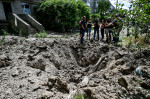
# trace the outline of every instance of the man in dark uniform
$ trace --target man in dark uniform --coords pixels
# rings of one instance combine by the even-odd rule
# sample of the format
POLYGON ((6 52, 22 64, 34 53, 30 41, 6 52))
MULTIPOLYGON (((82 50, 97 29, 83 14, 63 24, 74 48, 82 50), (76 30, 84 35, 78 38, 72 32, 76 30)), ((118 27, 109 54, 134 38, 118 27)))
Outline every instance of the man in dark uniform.
POLYGON ((83 16, 83 20, 81 22, 81 26, 80 30, 81 36, 80 43, 83 44, 83 41, 84 35, 87 30, 86 25, 86 21, 85 23, 86 19, 86 16, 83 16))

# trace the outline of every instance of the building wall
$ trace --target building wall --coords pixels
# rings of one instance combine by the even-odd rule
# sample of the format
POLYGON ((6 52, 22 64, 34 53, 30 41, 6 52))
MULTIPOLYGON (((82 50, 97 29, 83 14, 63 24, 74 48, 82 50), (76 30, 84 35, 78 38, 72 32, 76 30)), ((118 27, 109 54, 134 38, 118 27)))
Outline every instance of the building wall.
POLYGON ((5 14, 2 2, 0 0, 0 20, 6 20, 5 14))
POLYGON ((22 7, 22 3, 19 1, 14 1, 11 3, 12 9, 12 13, 18 14, 22 14, 23 12, 22 7))
POLYGON ((6 2, 11 3, 11 5, 12 13, 19 14, 23 14, 22 3, 22 2, 26 1, 28 3, 28 1, 29 3, 31 12, 31 15, 35 16, 34 15, 34 8, 39 2, 40 4, 40 0, 33 0, 34 1, 30 2, 29 1, 31 1, 31 0, 25 1, 27 0, 0 0, 0 20, 6 20, 4 9, 3 4, 2 2, 6 2))
MULTIPOLYGON (((91 13, 95 13, 97 8, 98 8, 98 0, 91 0, 91 7, 90 5, 91 9, 91 13)), ((107 1, 109 1, 111 5, 110 6, 110 10, 115 9, 115 7, 111 4, 110 0, 107 1)))
POLYGON ((98 6, 98 0, 91 0, 90 4, 91 2, 91 7, 90 5, 91 9, 91 13, 95 13, 98 6))

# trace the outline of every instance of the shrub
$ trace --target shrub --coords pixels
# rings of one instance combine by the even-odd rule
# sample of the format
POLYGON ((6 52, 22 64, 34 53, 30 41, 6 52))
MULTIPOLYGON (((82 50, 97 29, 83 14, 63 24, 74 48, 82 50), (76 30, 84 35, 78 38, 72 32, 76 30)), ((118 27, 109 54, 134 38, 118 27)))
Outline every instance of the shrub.
POLYGON ((73 99, 86 99, 86 96, 83 94, 76 94, 73 99))
POLYGON ((42 38, 42 39, 47 37, 47 33, 44 31, 42 32, 36 33, 35 36, 37 38, 42 38))
POLYGON ((89 19, 90 15, 90 11, 88 7, 80 0, 79 1, 73 0, 48 0, 46 1, 42 1, 40 5, 38 7, 36 11, 36 14, 38 21, 42 23, 46 29, 60 31, 67 31, 72 28, 74 28, 77 24, 77 22, 82 18, 80 17, 84 15, 88 17, 86 18, 89 19))
POLYGON ((1 31, 3 35, 2 38, 1 40, 0 38, 0 46, 5 40, 5 36, 9 33, 7 31, 2 29, 1 31))
POLYGON ((85 3, 84 4, 82 0, 78 0, 77 3, 77 8, 78 20, 80 20, 82 16, 86 16, 87 22, 90 18, 90 10, 85 3))
POLYGON ((13 24, 9 23, 8 27, 8 31, 10 35, 23 36, 28 36, 29 35, 27 30, 20 29, 16 26, 13 24))
POLYGON ((102 19, 101 18, 100 14, 92 14, 91 16, 92 18, 93 23, 94 22, 96 18, 102 19))

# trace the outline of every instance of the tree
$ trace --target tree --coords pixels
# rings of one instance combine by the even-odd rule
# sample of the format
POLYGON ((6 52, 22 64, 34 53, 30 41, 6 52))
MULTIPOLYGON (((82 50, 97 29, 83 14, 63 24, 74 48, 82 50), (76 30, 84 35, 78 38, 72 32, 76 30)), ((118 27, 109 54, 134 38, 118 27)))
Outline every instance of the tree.
POLYGON ((135 0, 137 1, 132 1, 132 7, 131 5, 130 9, 127 14, 131 22, 135 24, 131 24, 135 27, 135 35, 134 33, 135 37, 138 37, 139 32, 141 34, 146 34, 146 36, 145 40, 149 39, 150 37, 150 32, 149 30, 150 26, 149 28, 150 24, 150 15, 149 11, 150 13, 150 8, 149 1, 147 0, 135 0))
POLYGON ((106 13, 110 8, 110 4, 109 0, 99 0, 98 2, 98 6, 97 10, 99 14, 100 14, 102 19, 104 19, 104 17, 106 13))
POLYGON ((77 23, 81 17, 82 15, 87 16, 87 20, 88 19, 90 15, 90 11, 88 7, 80 0, 79 1, 73 0, 45 0, 47 1, 42 1, 40 5, 39 5, 37 9, 36 14, 38 21, 42 23, 46 29, 60 31, 67 31, 73 28, 77 25, 77 23))
POLYGON ((124 22, 128 23, 127 24, 127 27, 129 27, 129 23, 131 23, 132 31, 133 32, 129 32, 129 28, 128 31, 128 36, 132 35, 136 38, 134 39, 138 38, 139 34, 145 36, 145 39, 143 39, 147 42, 150 42, 150 29, 149 31, 150 25, 150 8, 149 1, 147 0, 132 0, 131 4, 132 2, 132 4, 130 8, 128 9, 130 10, 124 10, 122 9, 123 5, 118 5, 122 7, 118 7, 119 14, 125 15, 124 22))
POLYGON ((91 19, 90 18, 90 10, 85 3, 84 4, 82 0, 77 0, 77 7, 78 13, 77 11, 78 17, 79 21, 80 20, 82 16, 86 16, 87 20, 91 19))
POLYGON ((94 22, 95 22, 96 17, 97 18, 101 19, 101 16, 100 15, 95 13, 96 14, 92 14, 91 16, 93 20, 91 21, 94 22))

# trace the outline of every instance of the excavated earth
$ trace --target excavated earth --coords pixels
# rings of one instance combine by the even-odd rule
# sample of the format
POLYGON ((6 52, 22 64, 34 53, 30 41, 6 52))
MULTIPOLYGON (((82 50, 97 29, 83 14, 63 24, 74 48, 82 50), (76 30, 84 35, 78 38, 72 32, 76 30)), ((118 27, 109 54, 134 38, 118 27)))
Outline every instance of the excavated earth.
POLYGON ((74 96, 78 94, 82 94, 86 96, 86 99, 150 99, 150 49, 144 49, 140 52, 133 49, 128 49, 124 47, 117 47, 103 43, 104 42, 98 41, 86 40, 85 44, 82 47, 79 43, 79 37, 74 37, 69 39, 63 38, 46 38, 44 39, 28 38, 12 36, 7 36, 5 40, 0 47, 0 99, 73 99, 74 96))

